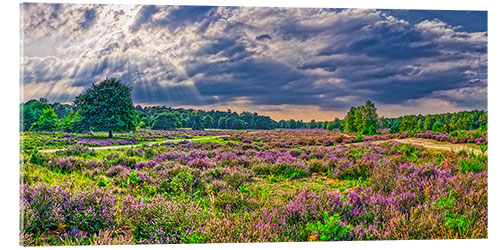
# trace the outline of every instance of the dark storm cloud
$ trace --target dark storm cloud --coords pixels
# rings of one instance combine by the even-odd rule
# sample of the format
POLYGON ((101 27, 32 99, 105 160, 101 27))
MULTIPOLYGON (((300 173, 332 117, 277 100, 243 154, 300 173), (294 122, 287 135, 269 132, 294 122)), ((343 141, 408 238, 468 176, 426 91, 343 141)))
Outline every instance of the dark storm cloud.
POLYGON ((95 23, 96 17, 96 10, 94 9, 85 9, 83 15, 83 19, 81 23, 80 21, 80 25, 83 29, 87 29, 90 27, 95 23))
MULTIPOLYGON (((67 87, 76 93, 94 81, 110 76, 119 77, 132 86, 134 102, 174 105, 198 105, 229 104, 244 101, 251 105, 314 105, 326 110, 345 109, 370 99, 381 105, 408 105, 409 100, 427 100, 438 99, 456 107, 486 108, 487 92, 487 40, 485 12, 416 11, 394 10, 243 8, 177 6, 137 6, 133 8, 106 8, 102 6, 83 6, 42 4, 32 5, 27 4, 23 16, 23 30, 28 40, 37 42, 27 44, 23 70, 24 84, 44 83, 53 85, 64 81, 67 87), (67 36, 69 30, 80 30, 72 36, 67 36), (112 22, 100 20, 109 16, 112 22)), ((71 98, 71 94, 59 93, 59 101, 63 98, 71 98)))
POLYGON ((256 40, 264 40, 269 39, 267 40, 272 40, 271 36, 268 34, 263 34, 258 36, 257 35, 256 40))

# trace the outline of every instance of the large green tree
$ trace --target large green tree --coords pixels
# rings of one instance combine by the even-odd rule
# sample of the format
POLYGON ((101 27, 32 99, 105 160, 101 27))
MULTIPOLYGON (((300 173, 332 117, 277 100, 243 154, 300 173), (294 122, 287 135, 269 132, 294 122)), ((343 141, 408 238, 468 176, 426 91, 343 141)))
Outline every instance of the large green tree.
POLYGON ((132 103, 131 96, 131 88, 123 83, 119 80, 114 78, 109 78, 98 83, 94 83, 83 93, 76 97, 75 103, 78 107, 81 115, 88 128, 98 131, 109 131, 109 137, 113 136, 112 131, 132 131, 136 129, 137 117, 137 113, 132 103))

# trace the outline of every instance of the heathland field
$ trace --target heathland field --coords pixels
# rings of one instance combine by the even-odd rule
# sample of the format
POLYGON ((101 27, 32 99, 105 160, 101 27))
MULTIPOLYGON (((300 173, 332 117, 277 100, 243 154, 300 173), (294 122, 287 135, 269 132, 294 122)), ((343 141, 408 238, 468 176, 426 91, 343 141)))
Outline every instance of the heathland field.
POLYGON ((169 131, 144 129, 134 132, 117 134, 112 138, 105 138, 106 134, 93 133, 83 134, 56 132, 22 132, 21 173, 22 243, 27 245, 124 244, 222 242, 369 240, 479 238, 487 238, 487 132, 469 131, 476 137, 459 141, 447 135, 428 132, 363 136, 320 129, 268 130, 177 130, 169 131))

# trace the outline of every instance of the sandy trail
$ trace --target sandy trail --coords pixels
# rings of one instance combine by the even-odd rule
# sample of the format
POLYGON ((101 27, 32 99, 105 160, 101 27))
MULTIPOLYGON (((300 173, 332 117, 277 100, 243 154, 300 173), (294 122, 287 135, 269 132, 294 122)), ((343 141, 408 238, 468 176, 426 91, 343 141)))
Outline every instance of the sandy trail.
MULTIPOLYGON (((388 142, 395 141, 401 143, 409 143, 416 146, 420 146, 426 148, 450 151, 455 152, 459 152, 463 150, 468 152, 472 152, 475 154, 482 154, 481 150, 473 147, 474 144, 454 144, 441 142, 437 142, 433 140, 428 139, 416 138, 406 138, 404 139, 393 139, 389 140, 371 141, 371 143, 376 144, 382 144, 388 142)), ((366 142, 361 142, 357 143, 353 143, 354 145, 358 144, 362 144, 366 142)), ((487 151, 485 153, 487 156, 487 151)))
MULTIPOLYGON (((207 140, 212 139, 229 137, 231 135, 221 135, 217 136, 199 138, 185 139, 167 140, 156 142, 151 142, 143 144, 120 145, 113 146, 95 147, 90 147, 90 149, 97 150, 101 150, 129 148, 134 147, 145 145, 149 146, 162 144, 163 143, 177 143, 185 141, 190 141, 207 140)), ((58 149, 50 149, 40 150, 37 152, 42 153, 51 153, 65 150, 68 148, 62 148, 58 149)))

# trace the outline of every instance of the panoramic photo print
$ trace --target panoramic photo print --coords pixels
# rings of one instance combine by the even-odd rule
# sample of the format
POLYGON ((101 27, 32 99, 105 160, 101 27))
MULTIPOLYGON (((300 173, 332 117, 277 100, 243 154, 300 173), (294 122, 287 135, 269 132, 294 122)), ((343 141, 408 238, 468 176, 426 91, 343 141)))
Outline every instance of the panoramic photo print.
POLYGON ((476 239, 488 239, 488 32, 487 11, 308 8, 141 5, 24 3, 20 7, 21 56, 20 61, 20 175, 19 194, 20 220, 19 243, 24 246, 111 245, 202 243, 476 239))

